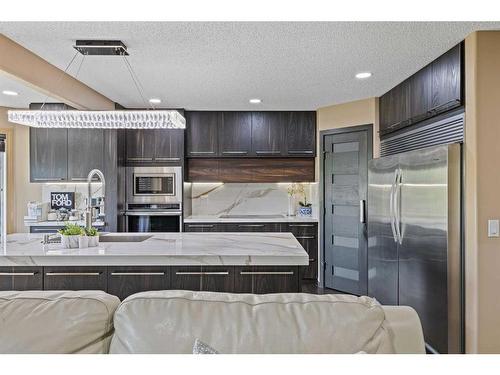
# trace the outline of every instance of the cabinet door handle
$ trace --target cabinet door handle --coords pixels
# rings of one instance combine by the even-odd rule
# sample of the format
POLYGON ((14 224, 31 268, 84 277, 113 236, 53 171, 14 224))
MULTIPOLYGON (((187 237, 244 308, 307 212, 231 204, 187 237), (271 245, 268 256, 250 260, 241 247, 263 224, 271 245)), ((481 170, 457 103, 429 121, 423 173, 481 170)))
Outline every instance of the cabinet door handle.
POLYGON ((64 181, 64 178, 35 178, 37 177, 33 178, 34 181, 64 181))
POLYGON ((295 273, 292 271, 240 271, 240 275, 292 275, 295 273))
POLYGON ((433 107, 427 111, 429 112, 427 113, 432 113, 438 110, 439 108, 447 106, 453 103, 460 103, 460 100, 458 99, 454 99, 449 101, 438 105, 433 107))
POLYGON ((177 274, 175 275, 220 275, 222 276, 229 275, 229 272, 227 271, 213 272, 208 271, 192 272, 186 272, 180 271, 175 273, 177 274))
POLYGON ((315 239, 315 236, 296 236, 296 239, 315 239))
POLYGON ((289 224, 290 227, 314 227, 314 224, 289 224))
POLYGON ((309 261, 310 263, 316 261, 316 259, 312 258, 310 258, 309 261))
POLYGON ((188 228, 212 228, 215 226, 213 225, 207 224, 209 225, 201 224, 197 225, 193 224, 188 224, 188 228))
POLYGON ((178 157, 166 158, 168 157, 156 157, 155 160, 162 161, 179 161, 182 160, 178 157))
POLYGON ((0 276, 33 276, 39 272, 0 272, 0 276))
POLYGON ((291 154, 313 154, 313 151, 311 150, 289 150, 288 153, 291 154))
POLYGON ((151 161, 154 159, 152 158, 135 157, 128 157, 127 160, 132 161, 151 161))
POLYGON ((238 224, 238 227, 263 227, 266 225, 262 224, 238 224))
POLYGON ((226 154, 246 154, 249 152, 245 151, 224 151, 221 153, 226 154))
POLYGON ((87 178, 85 177, 71 177, 71 180, 74 181, 87 181, 87 178))
POLYGON ((189 154, 215 154, 215 152, 213 151, 189 151, 189 154))
POLYGON ((165 272, 111 272, 111 275, 114 276, 164 276, 165 274, 165 272))
POLYGON ((98 276, 102 274, 102 272, 46 272, 45 275, 48 276, 98 276))
POLYGON ((280 151, 255 151, 256 154, 279 154, 282 152, 280 151))

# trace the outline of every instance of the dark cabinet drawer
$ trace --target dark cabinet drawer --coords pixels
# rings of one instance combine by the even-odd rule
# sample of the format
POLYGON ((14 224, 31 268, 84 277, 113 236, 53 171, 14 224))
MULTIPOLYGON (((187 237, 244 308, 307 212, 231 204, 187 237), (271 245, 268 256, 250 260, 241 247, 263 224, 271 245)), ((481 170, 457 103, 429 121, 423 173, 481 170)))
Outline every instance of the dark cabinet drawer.
POLYGON ((287 224, 286 228, 283 230, 292 233, 296 237, 308 237, 313 236, 317 237, 317 224, 315 223, 295 223, 291 224, 287 224))
POLYGON ((107 283, 108 293, 118 296, 122 300, 132 294, 145 291, 161 290, 165 290, 169 289, 170 276, 167 267, 157 266, 159 267, 144 267, 120 266, 118 267, 108 267, 107 274, 107 283))
POLYGON ((250 266, 248 267, 235 267, 235 291, 238 293, 252 293, 256 294, 275 293, 287 293, 300 292, 300 283, 299 266, 250 266))
POLYGON ((106 267, 44 267, 44 290, 100 290, 107 291, 107 282, 106 267))
POLYGON ((281 232, 281 227, 280 223, 226 223, 224 224, 219 224, 221 232, 281 232))
POLYGON ((4 291, 15 290, 19 291, 28 290, 43 290, 43 271, 41 267, 19 267, 0 267, 0 290, 4 291))
POLYGON ((181 267, 171 267, 171 289, 201 291, 228 292, 234 291, 234 267, 230 266, 208 266, 204 267, 198 266, 189 266, 181 267))
POLYGON ((188 224, 184 224, 184 231, 187 232, 215 232, 219 231, 219 225, 215 223, 186 223, 188 224))

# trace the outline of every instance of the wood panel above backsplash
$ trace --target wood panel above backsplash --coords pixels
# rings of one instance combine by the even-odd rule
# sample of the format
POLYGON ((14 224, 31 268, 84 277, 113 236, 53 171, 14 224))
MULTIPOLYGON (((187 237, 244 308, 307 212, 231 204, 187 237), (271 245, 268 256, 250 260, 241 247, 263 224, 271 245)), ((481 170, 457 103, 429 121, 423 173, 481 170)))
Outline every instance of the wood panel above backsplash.
POLYGON ((243 159, 235 158, 217 159, 187 159, 187 180, 191 182, 255 182, 259 183, 268 182, 314 182, 315 178, 315 158, 277 158, 261 159, 251 158, 243 159))

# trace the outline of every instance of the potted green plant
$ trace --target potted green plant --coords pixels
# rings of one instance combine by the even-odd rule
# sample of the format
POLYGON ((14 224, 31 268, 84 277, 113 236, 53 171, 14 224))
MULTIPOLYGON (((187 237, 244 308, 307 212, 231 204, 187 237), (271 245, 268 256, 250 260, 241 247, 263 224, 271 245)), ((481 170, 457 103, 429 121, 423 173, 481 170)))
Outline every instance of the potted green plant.
POLYGON ((62 245, 66 248, 79 248, 79 239, 84 233, 83 229, 79 226, 75 224, 68 223, 64 228, 58 231, 61 236, 61 241, 62 245))
POLYGON ((85 230, 86 235, 88 239, 88 247, 94 247, 99 246, 99 234, 97 229, 93 227, 89 228, 91 229, 85 230))

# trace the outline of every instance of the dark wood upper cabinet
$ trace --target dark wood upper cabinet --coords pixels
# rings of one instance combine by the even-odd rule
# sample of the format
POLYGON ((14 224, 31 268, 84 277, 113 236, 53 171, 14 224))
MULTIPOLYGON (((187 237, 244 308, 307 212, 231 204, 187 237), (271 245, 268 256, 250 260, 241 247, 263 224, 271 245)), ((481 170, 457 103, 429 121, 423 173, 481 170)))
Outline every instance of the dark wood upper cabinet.
POLYGON ((132 130, 127 130, 126 135, 126 159, 127 163, 151 163, 153 162, 155 147, 155 139, 153 130, 143 129, 134 129, 132 130))
POLYGON ((68 175, 68 129, 35 128, 30 128, 30 182, 62 181, 66 180, 68 175))
POLYGON ((380 108, 380 128, 381 132, 390 132, 404 126, 405 122, 409 116, 409 81, 405 81, 391 90, 381 97, 379 102, 380 108))
POLYGON ((252 112, 252 133, 251 137, 252 143, 252 155, 260 157, 269 156, 280 156, 284 153, 283 150, 284 128, 280 112, 252 112))
POLYGON ((432 87, 431 112, 440 113, 449 109, 457 107, 461 104, 462 96, 462 88, 461 65, 462 45, 457 45, 434 61, 431 65, 432 77, 432 87))
POLYGON ((158 163, 180 163, 184 157, 184 130, 180 129, 160 129, 158 130, 152 130, 154 137, 154 161, 158 163))
POLYGON ((73 181, 86 181, 89 173, 92 169, 96 169, 104 170, 104 129, 68 129, 68 180, 73 181))
POLYGON ((316 111, 294 111, 292 112, 282 112, 282 119, 285 135, 284 149, 286 156, 299 157, 314 157, 316 154, 316 111))
POLYGON ((236 111, 218 112, 200 111, 186 112, 187 126, 186 143, 187 147, 186 154, 188 158, 240 158, 251 157, 255 158, 266 157, 316 157, 316 112, 312 111, 254 111, 250 112, 236 111))
POLYGON ((428 115, 429 108, 431 107, 432 89, 432 75, 430 69, 422 69, 409 78, 407 86, 408 92, 408 113, 405 117, 409 118, 414 123, 426 119, 428 115))
POLYGON ((202 111, 195 111, 193 112, 186 112, 186 142, 187 148, 186 153, 187 157, 215 157, 219 155, 218 144, 218 130, 222 120, 222 112, 202 111))
POLYGON ((165 164, 172 163, 177 164, 181 163, 184 157, 184 130, 178 129, 132 129, 126 131, 126 163, 129 165, 165 164))
POLYGON ((406 80, 380 97, 379 105, 380 119, 380 134, 384 135, 443 113, 460 106, 463 104, 463 63, 463 45, 459 44, 410 77, 406 80))
POLYGON ((250 155, 251 151, 252 121, 252 117, 251 112, 235 112, 224 112, 219 134, 219 144, 220 156, 225 157, 241 157, 250 155))

